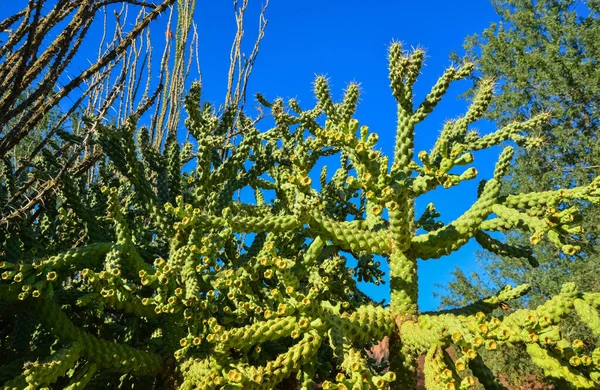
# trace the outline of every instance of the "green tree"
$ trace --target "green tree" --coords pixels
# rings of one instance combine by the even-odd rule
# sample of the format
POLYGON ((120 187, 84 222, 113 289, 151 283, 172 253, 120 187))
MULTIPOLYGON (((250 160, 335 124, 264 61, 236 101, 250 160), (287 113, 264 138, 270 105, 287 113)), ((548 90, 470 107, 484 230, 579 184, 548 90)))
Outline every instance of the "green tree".
MULTIPOLYGON (((497 94, 486 116, 500 126, 508 123, 516 118, 524 118, 543 112, 549 112, 553 119, 532 132, 534 142, 530 141, 517 150, 514 162, 504 180, 504 191, 545 191, 576 186, 587 181, 600 172, 600 144, 598 134, 600 123, 598 112, 600 97, 600 19, 600 2, 592 0, 586 2, 574 0, 494 0, 493 4, 501 19, 480 34, 467 38, 465 47, 469 60, 477 62, 480 70, 479 77, 497 81, 497 94)), ((482 272, 466 276, 459 270, 455 270, 455 279, 447 288, 448 294, 442 300, 442 306, 459 305, 481 297, 507 283, 528 283, 533 287, 526 303, 533 306, 559 291, 561 284, 571 280, 597 290, 600 285, 598 239, 594 227, 600 223, 600 209, 586 202, 575 204, 582 212, 581 231, 574 236, 571 243, 582 248, 579 253, 564 255, 542 242, 534 248, 534 256, 539 265, 535 270, 525 258, 500 257, 486 253, 479 256, 482 272)), ((520 371, 516 368, 523 363, 510 354, 502 361, 498 361, 495 368, 518 376, 528 374, 529 366, 520 371)), ((569 332, 591 343, 597 342, 588 330, 573 322, 569 332)), ((513 244, 527 244, 530 237, 514 233, 508 240, 513 244)))

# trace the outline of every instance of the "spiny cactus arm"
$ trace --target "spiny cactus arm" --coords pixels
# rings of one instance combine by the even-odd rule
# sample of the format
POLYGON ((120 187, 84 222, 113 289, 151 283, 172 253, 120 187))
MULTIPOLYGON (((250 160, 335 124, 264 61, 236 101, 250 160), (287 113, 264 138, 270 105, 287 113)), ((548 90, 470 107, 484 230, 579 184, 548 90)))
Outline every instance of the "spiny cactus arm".
POLYGON ((512 230, 513 226, 512 223, 506 221, 500 218, 494 218, 483 221, 480 226, 482 231, 495 232, 495 231, 506 232, 512 230))
POLYGON ((122 245, 131 240, 131 231, 128 226, 122 211, 120 202, 117 196, 118 189, 114 187, 109 188, 104 186, 101 190, 103 194, 107 196, 108 211, 109 217, 113 220, 115 227, 116 242, 122 245))
POLYGON ((582 298, 592 307, 598 310, 600 309, 600 293, 583 293, 582 298))
POLYGON ((213 149, 212 145, 214 138, 212 133, 219 123, 218 118, 212 116, 210 105, 205 106, 204 112, 200 110, 200 101, 201 83, 193 83, 187 96, 184 101, 186 110, 189 116, 185 122, 186 126, 197 142, 195 178, 200 185, 196 186, 196 191, 200 193, 194 195, 196 196, 200 195, 206 191, 207 187, 203 186, 210 178, 210 171, 213 149))
POLYGON ((413 237, 411 247, 415 252, 417 257, 424 259, 431 259, 440 257, 458 249, 463 245, 480 230, 481 223, 487 218, 492 211, 493 204, 496 200, 499 192, 500 185, 498 180, 494 178, 487 182, 480 198, 461 217, 449 224, 435 231, 413 237))
POLYGON ((404 55, 400 43, 395 43, 390 46, 388 59, 389 61, 389 75, 393 94, 397 102, 397 126, 393 165, 393 172, 402 171, 407 168, 412 158, 414 144, 414 126, 416 122, 411 121, 411 116, 413 113, 412 101, 406 98, 411 96, 410 88, 404 81, 407 70, 407 66, 410 61, 409 57, 404 55))
POLYGON ((571 312, 574 302, 580 295, 574 283, 566 283, 562 285, 560 293, 544 303, 540 305, 533 311, 522 309, 515 311, 505 318, 504 323, 516 326, 527 329, 545 329, 560 322, 562 318, 571 312))
MULTIPOLYGON (((184 288, 178 286, 174 291, 177 296, 183 294, 187 303, 184 304, 191 306, 197 301, 200 291, 204 289, 204 280, 200 281, 201 277, 197 274, 203 270, 198 259, 198 251, 192 249, 197 249, 196 245, 193 244, 188 246, 189 250, 187 256, 185 256, 184 264, 181 271, 179 273, 179 281, 178 285, 184 285, 184 288)), ((191 237, 194 232, 192 232, 191 237)))
POLYGON ((569 189, 564 189, 504 196, 499 198, 502 205, 513 208, 520 209, 524 209, 539 208, 543 207, 547 208, 554 207, 566 200, 570 200, 579 199, 591 202, 595 204, 600 203, 600 177, 593 180, 588 186, 580 186, 569 189))
POLYGON ((138 252, 132 240, 132 233, 122 212, 120 203, 117 197, 118 190, 114 187, 108 188, 103 186, 102 192, 107 195, 107 199, 109 215, 113 221, 115 226, 116 242, 111 249, 105 260, 105 267, 107 271, 112 272, 116 270, 123 271, 127 276, 131 277, 138 274, 142 270, 149 272, 151 271, 151 266, 146 264, 138 252))
POLYGON ((219 183, 228 178, 233 177, 236 172, 243 166, 243 163, 249 159, 251 147, 258 142, 258 131, 252 127, 244 132, 244 137, 233 153, 216 169, 210 174, 210 181, 213 183, 219 183))
POLYGON ((297 230, 302 227, 302 222, 295 217, 290 215, 291 216, 278 216, 248 217, 234 217, 228 222, 234 231, 239 232, 255 232, 253 233, 268 232, 281 233, 289 231, 297 230))
POLYGON ((273 206, 265 204, 254 205, 241 202, 235 201, 228 203, 228 207, 234 215, 238 215, 246 217, 259 217, 267 215, 274 215, 275 213, 273 206))
POLYGON ((456 220, 449 224, 438 229, 419 236, 415 236, 412 240, 412 249, 416 252, 416 256, 423 259, 436 258, 449 253, 459 248, 467 242, 480 231, 482 222, 487 219, 493 209, 493 205, 497 202, 500 188, 500 178, 505 174, 511 158, 513 154, 513 149, 509 147, 504 149, 499 158, 494 173, 494 178, 485 183, 483 190, 478 200, 474 203, 472 207, 456 220), (435 241, 435 245, 431 244, 435 241))
MULTIPOLYGON (((425 151, 421 151, 418 156, 424 166, 421 167, 413 161, 413 165, 419 173, 418 177, 413 178, 411 186, 415 198, 435 189, 437 186, 442 185, 446 188, 458 185, 461 181, 474 179, 477 175, 477 170, 473 167, 468 168, 459 175, 448 173, 456 166, 461 166, 470 164, 474 161, 474 157, 472 153, 467 151, 465 145, 451 142, 450 137, 456 126, 452 122, 448 122, 444 127, 441 135, 430 154, 425 151)), ((513 150, 510 146, 503 150, 498 160, 494 174, 495 178, 499 179, 506 173, 506 169, 509 165, 513 154, 513 150)))
POLYGON ((330 219, 318 212, 312 212, 309 224, 310 228, 314 233, 332 241, 346 250, 358 252, 364 251, 380 255, 390 252, 389 244, 384 232, 380 231, 373 232, 353 226, 352 222, 338 222, 330 219))
MULTIPOLYGON (((212 329, 219 330, 219 333, 209 333, 207 340, 212 343, 216 344, 224 350, 228 348, 234 348, 241 349, 250 344, 258 345, 268 341, 287 337, 291 335, 293 331, 299 329, 303 331, 309 328, 311 324, 307 318, 301 318, 299 319, 294 316, 287 316, 256 323, 242 328, 235 328, 222 332, 220 327, 212 329)), ((319 323, 314 325, 318 327, 319 323)))
POLYGON ((374 340, 380 340, 384 337, 392 334, 394 328, 394 324, 389 310, 378 306, 367 305, 363 305, 351 314, 345 313, 338 315, 324 307, 323 317, 329 325, 339 330, 344 336, 353 341, 370 342, 374 340))
POLYGON ((150 318, 156 318, 157 314, 151 307, 143 304, 143 299, 142 299, 128 291, 127 292, 120 289, 114 289, 109 293, 102 297, 106 305, 115 309, 124 311, 124 312, 133 314, 139 317, 150 318), (113 294, 112 291, 116 291, 113 294))
POLYGON ((317 331, 310 331, 305 333, 303 338, 286 352, 278 355, 274 360, 270 360, 266 365, 257 367, 253 366, 239 364, 223 370, 223 378, 226 383, 230 383, 245 388, 272 388, 291 374, 300 370, 305 364, 309 364, 311 360, 317 352, 322 342, 322 338, 317 331))
POLYGON ((157 226, 158 226, 168 234, 170 233, 170 227, 165 217, 164 212, 159 206, 157 200, 156 195, 152 189, 150 182, 143 173, 144 168, 142 163, 138 161, 133 139, 133 135, 136 129, 136 118, 129 118, 125 126, 121 129, 115 129, 99 124, 98 125, 100 136, 100 143, 103 149, 120 173, 128 179, 134 187, 137 195, 157 226), (124 137, 123 133, 128 134, 124 137))
POLYGON ((304 254, 302 261, 304 267, 307 269, 311 268, 317 261, 325 245, 325 243, 320 236, 316 236, 313 240, 304 254))
POLYGON ((566 228, 562 225, 555 226, 549 219, 541 219, 518 211, 505 206, 496 204, 493 208, 494 213, 500 218, 510 223, 515 227, 524 229, 532 233, 530 238, 530 242, 535 245, 545 236, 558 248, 562 250, 567 255, 572 255, 576 253, 580 250, 579 246, 570 245, 565 242, 564 234, 558 229, 565 230, 570 236, 571 232, 577 232, 571 227, 566 228))
POLYGON ((465 63, 459 70, 454 67, 449 67, 434 85, 429 93, 412 116, 411 121, 416 124, 424 120, 433 110, 442 99, 449 87, 452 81, 461 79, 469 75, 474 70, 474 63, 465 63))
MULTIPOLYGON (((582 342, 578 340, 570 342, 562 338, 558 324, 572 309, 575 305, 580 305, 582 294, 578 293, 573 284, 565 284, 560 294, 534 310, 518 310, 503 318, 492 317, 489 321, 483 312, 479 312, 474 316, 468 316, 440 315, 434 320, 425 316, 418 318, 422 336, 433 333, 451 335, 452 342, 466 351, 462 357, 456 361, 456 367, 459 368, 459 362, 467 363, 477 356, 473 351, 483 345, 490 350, 496 349, 498 344, 507 342, 525 344, 532 357, 533 362, 545 370, 547 375, 564 379, 576 386, 587 388, 594 387, 590 384, 600 379, 595 367, 591 371, 585 367, 592 366, 594 359, 582 353, 582 342)), ((404 341, 415 347, 415 341, 406 332, 404 341)), ((586 311, 581 313, 583 319, 590 311, 586 311)), ((406 326, 417 326, 413 323, 406 326)), ((583 294, 584 298, 590 295, 583 294)), ((426 345, 422 343, 421 349, 426 345)))
POLYGON ((18 378, 8 382, 4 386, 5 389, 19 388, 34 389, 51 385, 57 381, 59 377, 63 376, 75 366, 76 361, 80 358, 80 354, 82 350, 82 346, 79 343, 75 342, 67 346, 63 347, 47 358, 42 362, 34 362, 29 365, 18 378))
POLYGON ((167 184, 169 195, 169 200, 173 201, 175 197, 181 194, 182 186, 182 181, 181 168, 182 166, 180 154, 180 147, 179 143, 174 135, 171 132, 167 137, 164 153, 166 158, 167 184))
MULTIPOLYGON (((564 236, 578 233, 580 229, 567 224, 573 220, 574 207, 560 212, 555 211, 548 218, 542 219, 522 212, 502 204, 493 204, 490 209, 499 217, 486 221, 480 221, 479 225, 475 224, 469 238, 474 235, 483 247, 495 253, 502 253, 507 255, 524 257, 528 259, 533 266, 537 265, 533 258, 525 253, 484 235, 482 231, 509 230, 516 227, 525 228, 533 233, 531 240, 536 245, 544 235, 567 255, 572 255, 579 250, 578 246, 566 244, 564 236)), ((453 225, 468 214, 466 214, 458 220, 442 228, 414 238, 413 245, 418 256, 432 256, 431 253, 422 253, 420 249, 427 238, 435 237, 443 242, 448 242, 454 250, 466 242, 464 237, 460 237, 459 230, 453 225)), ((533 193, 524 198, 520 196, 504 198, 503 202, 510 198, 509 205, 518 207, 535 206, 547 204, 553 206, 559 202, 557 196, 567 197, 566 192, 557 191, 546 193, 533 193)), ((567 195, 571 198, 590 199, 597 202, 597 189, 594 181, 590 186, 579 187, 567 195)), ((508 159, 501 157, 496 167, 495 175, 501 176, 506 172, 508 159)), ((433 255, 438 257, 450 251, 445 247, 433 255)), ((477 222, 477 219, 469 218, 469 222, 477 222)), ((484 188, 488 187, 489 181, 484 188)))
MULTIPOLYGON (((415 198, 420 196, 433 190, 440 186, 447 188, 458 185, 462 181, 474 179, 478 173, 474 167, 467 168, 460 175, 447 173, 440 169, 436 169, 432 167, 424 167, 417 177, 411 179, 411 190, 415 198)), ((447 165, 452 165, 457 160, 447 160, 451 163, 447 165)), ((421 167, 417 168, 421 171, 421 167)))
POLYGON ((531 242, 534 244, 538 243, 546 231, 548 231, 550 227, 543 220, 518 211, 514 209, 498 204, 493 205, 493 212, 499 217, 512 224, 513 227, 518 228, 523 228, 530 231, 532 234, 531 242))
POLYGON ((493 177, 499 179, 506 175, 511 165, 512 158, 514 154, 514 149, 511 147, 505 147, 501 153, 495 166, 493 177))
POLYGON ((194 147, 192 143, 188 141, 187 141, 185 142, 184 142, 181 148, 180 154, 180 158, 179 158, 181 166, 185 165, 187 163, 192 160, 195 156, 194 154, 193 156, 193 149, 194 147))
POLYGON ((198 81, 193 81, 189 90, 183 101, 186 110, 189 116, 186 121, 186 127, 196 139, 202 138, 193 133, 206 124, 205 123, 206 121, 204 117, 205 111, 203 112, 200 107, 202 88, 202 83, 198 81))
POLYGON ((189 204, 184 207, 175 207, 168 202, 165 206, 165 212, 181 219, 181 222, 176 222, 176 229, 183 229, 189 227, 215 229, 225 226, 230 226, 236 232, 242 233, 283 232, 295 230, 299 229, 302 225, 302 221, 291 215, 278 216, 261 214, 261 216, 254 217, 250 216, 231 216, 231 209, 227 208, 223 210, 223 216, 221 217, 202 213, 198 207, 194 209, 189 204))
POLYGON ((318 100, 318 105, 327 116, 331 120, 336 124, 341 122, 340 117, 338 114, 338 109, 332 100, 331 95, 327 81, 324 76, 318 76, 314 84, 314 93, 318 100))
MULTIPOLYGON (((412 107, 408 107, 408 102, 404 103, 402 100, 398 100, 397 107, 397 125, 393 164, 392 165, 392 172, 395 173, 407 169, 412 159, 414 151, 414 128, 416 121, 411 120, 412 107)), ((406 94, 402 81, 392 81, 392 85, 402 85, 402 89, 397 90, 393 92, 397 99, 399 95, 403 97, 400 99, 405 99, 406 94)), ((393 45, 390 51, 390 58, 397 55, 393 45)), ((395 60, 399 62, 403 60, 395 60)))
MULTIPOLYGON (((271 110, 276 126, 269 135, 270 137, 274 136, 282 139, 284 146, 284 150, 293 145, 293 133, 290 127, 301 123, 302 119, 301 117, 295 116, 285 111, 284 102, 282 98, 276 98, 272 106, 271 110)), ((332 103, 326 82, 323 80, 324 90, 322 90, 323 94, 317 95, 317 99, 323 96, 325 100, 329 99, 330 105, 326 102, 327 109, 331 108, 335 111, 337 111, 337 107, 332 103)), ((292 110, 300 108, 292 103, 292 110)), ((317 107, 321 113, 320 101, 318 102, 317 107)), ((315 89, 319 88, 316 81, 315 83, 315 89)))
POLYGON ((163 363, 161 357, 153 353, 136 349, 126 346, 101 340, 77 328, 54 301, 46 299, 32 299, 31 304, 43 325, 55 335, 66 341, 77 342, 82 346, 81 354, 91 361, 103 367, 125 373, 130 372, 134 374, 157 374, 163 369, 163 363))
POLYGON ((311 331, 306 333, 301 341, 290 349, 287 353, 279 355, 275 360, 271 366, 268 362, 264 370, 268 376, 268 380, 263 383, 267 386, 272 386, 279 382, 301 367, 309 362, 316 354, 322 342, 322 338, 317 331, 311 331))
POLYGON ((535 364, 544 370, 544 374, 549 377, 563 379, 572 384, 577 388, 597 388, 597 383, 575 372, 567 365, 554 358, 549 351, 534 343, 530 343, 526 345, 527 352, 535 364))
MULTIPOLYGON (((488 319, 484 312, 479 312, 474 315, 446 314, 442 313, 432 316, 425 314, 420 315, 417 321, 409 319, 402 321, 399 325, 403 348, 403 353, 413 356, 418 356, 428 351, 433 346, 447 346, 450 342, 461 349, 464 355, 455 361, 456 369, 460 371, 464 370, 468 362, 477 356, 476 350, 483 346, 489 350, 496 350, 498 345, 506 342, 527 344, 538 343, 543 346, 552 347, 563 342, 556 324, 569 312, 578 293, 569 285, 565 285, 560 295, 554 298, 534 311, 519 310, 503 318, 492 317, 488 319)), ((583 356, 573 360, 571 355, 563 355, 561 359, 575 368, 582 361, 587 359, 583 356)), ((514 295, 514 291, 506 289, 506 293, 514 295)), ((470 380, 460 386, 472 385, 470 380)))
MULTIPOLYGON (((412 92, 404 80, 407 72, 407 66, 409 62, 409 57, 404 55, 401 44, 396 42, 389 46, 388 62, 390 85, 392 92, 398 103, 400 103, 405 111, 411 115, 413 108, 406 96, 412 96, 412 92)), ((414 83, 414 79, 410 81, 414 83)))
POLYGON ((466 64, 459 71, 451 67, 439 79, 417 110, 413 112, 412 101, 412 86, 415 81, 423 59, 423 51, 415 50, 412 56, 404 55, 400 44, 395 43, 390 46, 389 57, 390 80, 393 94, 398 103, 398 121, 392 173, 400 172, 407 168, 412 159, 413 151, 414 126, 426 118, 439 102, 450 85, 451 81, 465 77, 473 70, 473 64, 466 64))
POLYGON ((325 245, 325 241, 320 236, 316 236, 308 246, 308 248, 304 251, 299 253, 298 257, 299 261, 295 261, 290 272, 299 280, 310 275, 311 272, 315 269, 315 265, 318 264, 318 261, 329 257, 328 251, 331 249, 325 245), (325 250, 324 248, 329 248, 325 250))
MULTIPOLYGON (((425 385, 428 390, 439 390, 456 389, 457 387, 464 388, 454 366, 452 361, 443 348, 439 346, 432 346, 428 351, 425 358, 424 372, 425 376, 425 385)), ((467 377, 461 380, 467 384, 474 381, 471 377, 467 377)))
POLYGON ((255 188, 259 189, 274 190, 276 189, 276 185, 275 183, 262 178, 255 178, 251 180, 249 184, 250 184, 255 188))
POLYGON ((94 214, 90 208, 82 202, 75 186, 71 179, 66 175, 62 178, 61 185, 61 191, 67 200, 68 203, 79 217, 82 219, 86 228, 86 232, 91 241, 105 241, 106 238, 101 229, 100 226, 96 220, 94 214))
MULTIPOLYGON (((455 122, 449 121, 444 126, 442 132, 431 153, 423 151, 419 153, 419 158, 424 164, 423 168, 413 163, 419 174, 413 181, 413 190, 417 196, 430 191, 442 183, 447 188, 457 184, 461 181, 471 179, 476 176, 476 171, 473 167, 468 169, 459 176, 447 173, 455 166, 469 164, 473 161, 473 155, 469 152, 493 146, 497 144, 510 134, 523 127, 529 129, 539 125, 539 121, 533 119, 522 123, 510 125, 496 132, 477 139, 482 145, 474 145, 474 137, 465 135, 467 125, 465 121, 473 120, 473 118, 467 119, 473 113, 469 110, 480 111, 480 107, 472 105, 464 117, 455 122)), ((503 153, 505 157, 504 162, 508 166, 512 152, 512 148, 508 148, 503 153)))
POLYGON ((423 49, 417 48, 410 55, 406 57, 407 59, 410 57, 406 66, 404 75, 405 96, 404 100, 407 106, 412 107, 413 105, 413 86, 420 73, 423 63, 425 55, 425 51, 423 49))
POLYGON ((523 284, 513 288, 508 285, 495 295, 483 299, 463 307, 453 309, 431 312, 424 312, 423 315, 432 315, 451 314, 463 316, 473 315, 479 312, 487 314, 498 308, 501 303, 522 297, 527 294, 530 289, 529 284, 523 284))
POLYGON ((474 98, 465 115, 457 120, 456 121, 451 131, 448 132, 445 136, 451 142, 459 142, 464 143, 467 132, 467 126, 483 117, 492 101, 494 90, 494 80, 490 77, 484 77, 478 81, 477 88, 474 98))
MULTIPOLYGON (((100 242, 83 246, 69 250, 61 254, 49 257, 48 259, 42 261, 41 266, 43 268, 57 272, 67 267, 90 268, 95 268, 99 266, 99 263, 108 252, 113 244, 106 242, 100 242)), ((35 262, 34 267, 38 264, 35 262)))
POLYGON ((247 117, 244 112, 240 110, 236 105, 232 105, 225 108, 222 114, 218 125, 214 130, 215 135, 224 138, 218 138, 218 145, 222 147, 223 146, 228 146, 228 142, 223 142, 229 136, 227 133, 232 131, 233 127, 237 124, 241 133, 245 128, 249 127, 252 121, 247 117), (236 118, 237 117, 238 121, 236 124, 236 118))
POLYGON ((103 149, 117 169, 132 182, 141 197, 145 197, 150 195, 149 184, 141 180, 138 170, 138 160, 136 154, 135 145, 132 137, 136 129, 136 123, 135 119, 131 118, 122 128, 117 129, 112 126, 107 126, 100 123, 96 123, 100 135, 99 142, 103 149), (124 136, 120 132, 124 132, 128 136, 124 136))
POLYGON ((523 258, 527 260, 532 267, 537 267, 539 264, 533 256, 532 251, 528 248, 510 245, 495 239, 481 230, 475 234, 475 239, 480 246, 488 251, 497 255, 512 258, 523 258))
POLYGON ((494 132, 467 143, 466 146, 467 150, 477 151, 478 150, 485 149, 498 144, 511 138, 521 132, 534 130, 542 124, 547 122, 550 118, 549 114, 543 113, 544 114, 539 114, 523 122, 514 122, 494 132))
POLYGON ((270 108, 272 107, 272 103, 268 101, 268 99, 261 93, 255 93, 255 97, 258 103, 265 107, 266 108, 270 108))
POLYGON ((355 83, 350 83, 346 89, 342 103, 338 107, 338 113, 340 120, 340 122, 344 123, 350 121, 356 110, 359 97, 359 85, 355 83))
POLYGON ((58 255, 52 256, 45 260, 36 260, 32 264, 26 263, 12 263, 5 261, 0 261, 0 270, 4 270, 1 275, 1 280, 10 280, 13 282, 0 291, 4 299, 13 300, 17 298, 22 300, 30 296, 37 298, 42 296, 51 297, 53 293, 52 284, 57 281, 62 281, 63 271, 69 270, 69 276, 75 268, 88 266, 92 267, 96 267, 100 266, 100 262, 109 251, 112 246, 112 243, 97 243, 73 249, 58 255))
POLYGON ((581 320, 588 326, 594 335, 600 336, 600 316, 598 312, 598 308, 587 302, 591 299, 589 293, 588 296, 584 295, 584 299, 575 299, 573 303, 576 311, 581 320))

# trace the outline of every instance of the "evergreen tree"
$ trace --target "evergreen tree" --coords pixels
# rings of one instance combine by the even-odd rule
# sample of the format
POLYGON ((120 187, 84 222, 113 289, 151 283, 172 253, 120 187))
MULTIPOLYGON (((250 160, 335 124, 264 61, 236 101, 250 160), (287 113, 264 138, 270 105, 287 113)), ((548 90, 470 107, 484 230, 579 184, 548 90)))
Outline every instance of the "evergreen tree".
MULTIPOLYGON (((480 34, 467 38, 465 47, 469 60, 479 63, 481 80, 493 79, 496 83, 497 95, 486 116, 501 126, 519 118, 524 118, 548 111, 554 119, 536 129, 533 139, 518 149, 509 174, 505 178, 504 191, 545 191, 576 186, 600 172, 600 156, 598 103, 600 99, 600 69, 597 64, 600 54, 600 2, 596 0, 583 1, 571 0, 492 0, 500 19, 480 34)), ((456 306, 477 299, 505 284, 529 283, 532 287, 527 304, 534 306, 556 293, 562 283, 573 281, 587 285, 594 290, 600 286, 600 276, 595 270, 599 267, 598 236, 590 233, 600 221, 600 209, 586 203, 576 205, 582 212, 582 231, 574 237, 572 244, 581 247, 581 252, 568 256, 542 243, 535 247, 534 256, 540 266, 533 270, 526 258, 501 257, 487 253, 479 255, 482 271, 469 277, 459 270, 455 270, 455 279, 447 288, 448 294, 442 298, 442 306, 456 306)), ((494 367, 506 373, 529 374, 530 366, 524 366, 520 372, 517 368, 522 362, 513 354, 507 354, 494 367)), ((573 323, 570 333, 591 343, 596 341, 589 332, 573 323)), ((517 233, 509 238, 510 244, 524 244, 529 242, 529 237, 517 233)))

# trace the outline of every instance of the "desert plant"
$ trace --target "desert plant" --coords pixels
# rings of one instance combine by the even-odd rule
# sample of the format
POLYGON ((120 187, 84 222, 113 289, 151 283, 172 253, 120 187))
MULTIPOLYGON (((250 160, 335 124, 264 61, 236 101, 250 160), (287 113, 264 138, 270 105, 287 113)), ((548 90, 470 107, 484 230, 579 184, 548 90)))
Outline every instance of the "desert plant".
MULTIPOLYGON (((600 332, 600 293, 581 293, 573 283, 564 285, 561 293, 534 309, 520 309, 493 316, 491 311, 526 293, 529 286, 505 287, 495 295, 461 308, 438 312, 418 311, 417 259, 436 259, 452 253, 474 237, 485 250, 528 259, 535 266, 530 250, 501 243, 491 234, 519 229, 529 232, 533 246, 546 239, 568 255, 580 249, 570 239, 580 233, 572 200, 599 203, 599 180, 571 189, 500 196, 500 180, 511 162, 513 147, 503 148, 492 178, 481 182, 478 199, 461 217, 446 225, 437 220, 439 214, 431 204, 422 216, 414 216, 414 200, 435 189, 453 187, 478 175, 472 164, 473 152, 509 141, 531 146, 537 141, 522 134, 550 118, 544 113, 482 136, 468 129, 486 110, 494 93, 491 80, 481 82, 473 103, 462 118, 447 122, 431 151, 414 154, 415 127, 433 111, 453 81, 467 77, 473 69, 472 63, 447 69, 420 104, 414 105, 412 90, 425 56, 420 49, 407 54, 397 42, 389 48, 390 82, 399 112, 394 156, 385 156, 377 150, 378 136, 353 118, 359 95, 358 85, 350 84, 341 103, 333 103, 326 80, 320 76, 315 83, 316 106, 304 111, 295 100, 268 100, 259 94, 256 99, 269 110, 276 125, 264 131, 235 104, 219 115, 209 103, 200 104, 201 84, 193 84, 185 100, 187 130, 194 141, 181 146, 171 134, 161 153, 152 145, 150 132, 132 117, 120 126, 104 124, 89 116, 83 122, 98 129, 97 141, 106 156, 90 184, 66 177, 54 208, 46 206, 31 223, 23 223, 3 242, 1 267, 0 374, 6 388, 121 386, 200 388, 349 388, 415 388, 417 358, 423 355, 427 389, 469 388, 480 383, 486 388, 501 388, 477 352, 505 345, 523 344, 535 365, 572 387, 593 388, 600 382, 600 349, 562 337, 560 320, 572 310, 596 333, 600 332), (357 288, 355 278, 380 283, 379 256, 390 265, 390 305, 375 304, 357 288), (382 365, 369 358, 367 350, 386 336, 390 338, 389 357, 382 365), (329 180, 325 167, 318 176, 311 173, 320 157, 340 155, 340 166, 329 180), (255 200, 232 200, 238 190, 253 190, 255 200), (345 254, 359 259, 356 269, 347 268, 345 254), (229 134, 240 134, 239 143, 225 142, 229 134), (182 171, 183 162, 194 160, 194 169, 182 171)), ((3 181, 10 183, 11 172, 5 170, 3 181)))
MULTIPOLYGON (((131 116, 142 116, 155 102, 164 82, 151 88, 149 76, 144 89, 139 69, 152 57, 148 25, 174 4, 174 0, 165 1, 158 5, 138 1, 124 0, 113 1, 45 2, 41 0, 32 0, 20 11, 0 22, 2 38, 0 49, 0 108, 0 163, 1 169, 12 173, 12 181, 0 185, 0 220, 4 226, 2 233, 10 229, 9 224, 21 218, 32 210, 40 210, 53 196, 63 177, 89 175, 91 168, 101 157, 91 141, 96 126, 84 126, 81 117, 91 114, 106 120, 108 109, 119 106, 117 115, 111 119, 119 123, 131 116), (98 48, 98 59, 73 77, 69 74, 82 46, 94 41, 88 35, 94 21, 104 14, 102 38, 98 48), (39 170, 37 165, 41 159, 52 160, 52 169, 39 170), (115 22, 107 22, 107 13, 114 11, 115 22), (133 23, 126 15, 138 13, 133 23), (124 25, 132 26, 129 31, 124 25)), ((179 10, 190 8, 189 0, 183 0, 178 2, 179 10)))

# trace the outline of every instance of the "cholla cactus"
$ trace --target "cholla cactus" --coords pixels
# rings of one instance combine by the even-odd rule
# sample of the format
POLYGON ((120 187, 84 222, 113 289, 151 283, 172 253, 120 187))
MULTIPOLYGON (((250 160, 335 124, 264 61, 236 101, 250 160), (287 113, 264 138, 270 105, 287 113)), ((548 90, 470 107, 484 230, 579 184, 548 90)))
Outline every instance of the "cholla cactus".
MULTIPOLYGON (((276 126, 262 133, 246 115, 231 108, 218 117, 209 104, 200 105, 200 84, 193 85, 185 102, 188 130, 196 142, 180 147, 170 138, 162 154, 148 144, 149 134, 132 120, 120 129, 101 125, 100 144, 108 156, 92 185, 65 181, 56 200, 19 225, 15 224, 3 243, 0 318, 0 380, 7 389, 54 386, 66 388, 170 386, 184 389, 301 387, 307 389, 415 388, 417 356, 425 356, 425 382, 428 389, 502 388, 478 353, 483 349, 494 350, 503 344, 522 344, 544 373, 581 389, 600 386, 600 350, 562 337, 560 321, 573 310, 595 332, 600 334, 600 293, 580 293, 574 285, 564 285, 561 293, 536 309, 491 315, 503 302, 525 295, 528 286, 506 287, 496 295, 455 310, 425 313, 418 310, 417 259, 428 260, 448 255, 473 239, 490 252, 536 261, 526 248, 511 247, 488 234, 518 229, 530 232, 533 246, 546 238, 568 257, 578 252, 572 236, 578 235, 576 200, 599 203, 600 181, 568 190, 500 196, 500 183, 514 152, 507 146, 499 157, 493 177, 480 185, 478 200, 460 217, 446 225, 436 220, 440 215, 431 204, 422 216, 414 216, 414 200, 437 187, 449 188, 476 177, 472 152, 510 140, 526 141, 528 131, 549 118, 545 113, 480 137, 468 129, 483 114, 492 99, 492 81, 483 79, 472 105, 462 118, 446 123, 432 151, 413 153, 415 129, 439 103, 452 81, 467 77, 474 65, 448 69, 416 109, 411 90, 423 64, 423 51, 403 52, 399 44, 392 44, 389 55, 391 88, 398 105, 398 123, 394 156, 384 156, 376 148, 378 136, 353 118, 359 87, 350 85, 341 103, 333 103, 325 78, 315 80, 316 107, 305 111, 293 100, 288 113, 282 100, 257 99, 272 113, 276 126), (382 275, 376 255, 390 263, 390 306, 376 305, 357 288, 355 279, 380 284, 382 275), (321 172, 319 191, 312 172, 320 156, 340 155, 340 167, 328 182, 326 170, 321 172), (368 357, 368 349, 386 336, 391 339, 388 363, 378 364, 368 357), (249 188, 255 193, 255 203, 237 201, 236 191, 249 188), (235 127, 243 134, 237 146, 224 142, 235 127), (344 253, 359 259, 356 269, 347 268, 344 253), (191 172, 181 168, 190 158, 196 162, 191 172), (457 356, 446 353, 452 345, 457 356)), ((3 183, 10 187, 10 167, 4 165, 3 183)))

